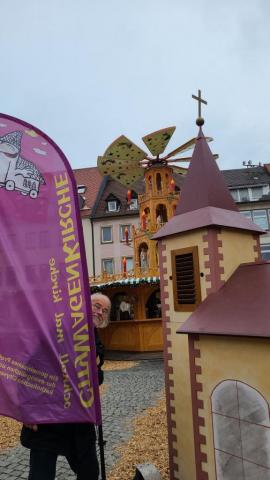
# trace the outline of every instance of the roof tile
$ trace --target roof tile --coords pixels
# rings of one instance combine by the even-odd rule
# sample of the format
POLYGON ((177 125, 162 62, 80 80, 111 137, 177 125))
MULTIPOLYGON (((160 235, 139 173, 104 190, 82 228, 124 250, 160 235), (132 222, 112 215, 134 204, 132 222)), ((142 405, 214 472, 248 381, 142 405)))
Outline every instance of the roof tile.
POLYGON ((85 199, 85 206, 91 211, 95 202, 103 177, 100 173, 97 167, 89 167, 85 168, 77 169, 73 170, 75 178, 77 185, 86 185, 86 191, 84 195, 85 199))

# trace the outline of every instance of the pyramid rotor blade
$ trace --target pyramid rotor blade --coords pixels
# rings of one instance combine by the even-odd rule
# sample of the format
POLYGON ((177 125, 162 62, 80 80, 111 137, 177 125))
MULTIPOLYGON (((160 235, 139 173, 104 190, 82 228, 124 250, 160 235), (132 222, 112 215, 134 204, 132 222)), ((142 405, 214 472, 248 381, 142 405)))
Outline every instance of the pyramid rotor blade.
MULTIPOLYGON (((194 138, 185 143, 174 150, 164 157, 165 160, 170 158, 177 154, 178 153, 187 151, 193 148, 196 142, 197 138, 198 137, 194 137, 194 138)), ((208 143, 214 140, 213 139, 212 137, 211 137, 205 137, 205 139, 208 143)))
MULTIPOLYGON (((168 158, 167 163, 171 164, 175 162, 190 162, 192 158, 193 157, 181 157, 183 158, 173 159, 169 159, 168 158)), ((219 159, 219 155, 217 154, 213 154, 213 158, 216 160, 219 159)))
POLYGON ((116 139, 106 150, 103 156, 105 158, 112 159, 116 161, 125 162, 125 166, 127 166, 127 161, 130 167, 131 164, 137 164, 141 160, 147 157, 147 153, 145 152, 139 147, 126 137, 122 135, 116 139))
POLYGON ((127 186, 133 183, 144 175, 144 170, 139 163, 142 159, 147 158, 147 154, 129 139, 123 135, 115 140, 106 150, 103 156, 98 157, 97 165, 99 170, 102 175, 109 175, 116 180, 127 186))
POLYGON ((174 163, 175 162, 190 162, 192 158, 193 157, 182 157, 184 158, 172 159, 167 160, 167 163, 170 164, 174 163))
POLYGON ((142 138, 143 141, 148 148, 152 154, 152 155, 157 156, 163 153, 174 132, 176 128, 175 126, 171 126, 173 127, 168 127, 151 133, 143 137, 142 138))
POLYGON ((122 168, 121 164, 119 164, 118 160, 109 159, 105 157, 99 156, 97 160, 97 165, 99 170, 102 175, 108 175, 115 180, 119 181, 119 182, 127 187, 129 187, 139 179, 144 176, 144 169, 140 166, 135 166, 135 168, 122 168))

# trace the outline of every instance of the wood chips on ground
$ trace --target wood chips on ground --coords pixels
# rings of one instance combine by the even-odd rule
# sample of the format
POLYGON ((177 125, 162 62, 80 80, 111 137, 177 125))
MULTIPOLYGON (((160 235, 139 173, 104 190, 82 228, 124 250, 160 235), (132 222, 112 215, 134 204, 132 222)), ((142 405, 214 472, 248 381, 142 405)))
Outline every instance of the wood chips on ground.
POLYGON ((0 417, 0 449, 2 450, 10 448, 16 446, 19 440, 21 428, 22 424, 13 419, 6 417, 0 417))
POLYGON ((135 419, 133 424, 134 432, 130 440, 124 445, 116 448, 122 456, 110 472, 108 476, 108 480, 133 480, 135 473, 137 464, 144 463, 153 463, 159 471, 163 480, 169 480, 168 449, 167 429, 166 416, 166 412, 165 395, 158 402, 156 406, 148 409, 141 415, 135 419))
POLYGON ((114 361, 106 360, 102 368, 105 371, 122 370, 132 368, 138 365, 138 362, 132 361, 114 361))
MULTIPOLYGON (((19 443, 20 435, 22 424, 15 420, 8 417, 0 416, 0 450, 8 449, 14 447, 19 443)), ((100 396, 102 397, 108 389, 109 384, 104 384, 100 386, 100 396)))

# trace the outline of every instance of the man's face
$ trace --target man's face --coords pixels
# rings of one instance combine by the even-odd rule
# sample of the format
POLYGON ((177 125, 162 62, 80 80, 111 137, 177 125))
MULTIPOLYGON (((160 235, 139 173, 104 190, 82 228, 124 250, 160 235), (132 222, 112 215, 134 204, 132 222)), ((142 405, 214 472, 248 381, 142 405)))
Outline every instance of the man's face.
POLYGON ((100 297, 97 296, 92 299, 92 306, 93 320, 95 327, 100 328, 107 319, 110 311, 110 304, 109 300, 105 297, 100 296, 100 297))

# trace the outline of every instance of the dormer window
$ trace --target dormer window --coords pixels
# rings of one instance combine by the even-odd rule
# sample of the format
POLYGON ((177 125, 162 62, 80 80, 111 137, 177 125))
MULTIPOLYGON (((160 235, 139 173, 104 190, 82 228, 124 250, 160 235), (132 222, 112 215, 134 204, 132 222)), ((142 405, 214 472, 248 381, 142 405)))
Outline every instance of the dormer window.
POLYGON ((108 211, 110 212, 114 212, 118 211, 117 201, 115 200, 111 200, 113 201, 108 201, 108 211))
POLYGON ((85 194, 85 193, 87 189, 85 185, 83 184, 79 184, 81 185, 77 185, 77 192, 80 194, 85 194))
POLYGON ((132 198, 129 205, 130 210, 134 210, 138 209, 138 199, 136 198, 132 198))
POLYGON ((138 196, 136 192, 132 190, 129 190, 128 193, 127 197, 128 207, 129 210, 137 210, 138 208, 138 196))
POLYGON ((234 201, 239 202, 259 201, 262 197, 264 195, 270 194, 269 193, 269 186, 267 185, 262 185, 258 186, 242 187, 235 188, 231 188, 230 191, 234 201))
POLYGON ((117 212, 120 210, 120 206, 121 206, 120 202, 114 195, 110 195, 106 200, 107 213, 108 212, 117 212))

